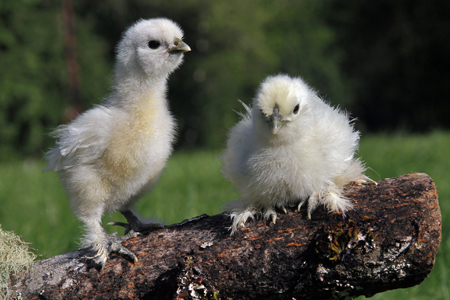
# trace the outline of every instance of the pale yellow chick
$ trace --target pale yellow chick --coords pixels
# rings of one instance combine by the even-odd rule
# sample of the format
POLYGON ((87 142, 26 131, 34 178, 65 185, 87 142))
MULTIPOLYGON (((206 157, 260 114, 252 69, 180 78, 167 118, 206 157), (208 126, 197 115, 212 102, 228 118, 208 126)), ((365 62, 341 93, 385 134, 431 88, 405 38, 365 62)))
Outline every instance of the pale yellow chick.
POLYGON ((318 205, 323 205, 331 212, 344 212, 352 208, 352 203, 342 195, 344 185, 352 181, 362 182, 367 178, 364 174, 365 168, 361 160, 355 157, 355 152, 358 148, 359 136, 347 114, 327 104, 300 78, 292 78, 286 75, 276 75, 268 78, 262 83, 254 100, 252 108, 247 107, 247 114, 230 132, 227 147, 222 157, 223 165, 222 171, 225 177, 237 186, 241 194, 241 199, 231 204, 232 234, 249 219, 259 215, 274 222, 277 216, 276 208, 284 209, 288 206, 297 205, 299 210, 304 203, 308 202, 307 214, 309 218, 318 205))
POLYGON ((117 252, 128 256, 137 261, 136 256, 119 243, 146 229, 162 227, 159 223, 146 223, 131 209, 140 196, 150 190, 158 179, 172 150, 172 145, 174 138, 175 122, 168 108, 166 93, 168 76, 182 63, 183 53, 190 50, 189 46, 182 41, 183 33, 179 26, 170 20, 162 18, 138 21, 125 32, 117 48, 113 90, 103 103, 85 112, 70 124, 60 126, 52 133, 56 140, 57 147, 51 150, 46 154, 49 164, 46 170, 58 171, 63 185, 70 196, 72 208, 75 214, 86 225, 86 234, 82 240, 82 245, 90 247, 97 253, 92 258, 95 263, 103 267, 110 252, 117 252), (102 225, 101 220, 103 215, 118 210, 126 217, 128 224, 114 222, 109 224, 125 226, 127 235, 121 237, 108 234, 102 225))

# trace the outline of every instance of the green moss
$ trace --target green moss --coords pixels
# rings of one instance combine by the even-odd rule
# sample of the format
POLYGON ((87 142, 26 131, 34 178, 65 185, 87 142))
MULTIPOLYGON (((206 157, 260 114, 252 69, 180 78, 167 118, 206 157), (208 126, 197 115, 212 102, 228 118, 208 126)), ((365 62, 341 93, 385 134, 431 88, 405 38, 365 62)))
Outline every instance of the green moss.
POLYGON ((332 261, 338 260, 342 251, 346 250, 346 249, 350 243, 358 238, 358 228, 355 222, 351 219, 348 219, 344 222, 340 222, 333 228, 329 231, 327 236, 317 242, 316 252, 332 261))
POLYGON ((6 297, 8 292, 7 285, 10 279, 10 275, 18 273, 31 265, 36 257, 34 253, 29 250, 29 244, 23 241, 18 235, 13 232, 3 231, 0 226, 0 298, 6 297))

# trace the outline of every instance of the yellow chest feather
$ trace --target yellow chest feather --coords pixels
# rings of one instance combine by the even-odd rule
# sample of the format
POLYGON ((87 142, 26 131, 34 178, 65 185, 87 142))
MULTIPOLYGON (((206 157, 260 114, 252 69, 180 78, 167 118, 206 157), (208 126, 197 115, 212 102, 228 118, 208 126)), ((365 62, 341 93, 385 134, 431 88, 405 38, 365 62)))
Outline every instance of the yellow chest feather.
POLYGON ((155 136, 155 127, 157 108, 152 103, 151 99, 146 99, 145 105, 141 105, 130 111, 126 119, 117 125, 110 139, 110 142, 101 159, 101 167, 103 172, 113 181, 117 184, 135 177, 141 169, 146 167, 145 164, 148 158, 148 148, 155 136))

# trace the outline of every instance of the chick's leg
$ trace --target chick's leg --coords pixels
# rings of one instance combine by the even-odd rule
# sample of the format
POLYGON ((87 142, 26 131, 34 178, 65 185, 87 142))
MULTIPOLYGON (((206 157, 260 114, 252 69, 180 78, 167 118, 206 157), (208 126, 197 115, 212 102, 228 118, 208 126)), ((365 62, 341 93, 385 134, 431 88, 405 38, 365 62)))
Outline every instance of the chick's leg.
POLYGON ((154 219, 146 220, 141 217, 130 208, 125 209, 120 211, 125 217, 129 223, 117 222, 111 222, 107 225, 112 225, 121 226, 125 228, 125 234, 127 234, 131 231, 132 232, 142 232, 151 230, 155 229, 159 229, 165 227, 154 219))
POLYGON ((323 203, 327 208, 329 212, 341 212, 345 214, 345 212, 353 207, 353 205, 350 200, 346 198, 342 195, 343 189, 344 188, 340 187, 333 183, 328 186, 327 190, 322 199, 323 203))
MULTIPOLYGON (((339 187, 333 183, 331 183, 324 192, 313 192, 308 201, 307 218, 311 219, 312 212, 316 209, 319 204, 323 204, 327 208, 328 212, 341 212, 345 215, 345 212, 353 207, 353 206, 350 200, 342 196, 342 187, 339 187)), ((303 203, 303 202, 299 204, 299 208, 303 203)))
MULTIPOLYGON (((316 209, 319 204, 320 200, 322 197, 322 193, 320 192, 313 192, 308 199, 307 218, 310 219, 311 219, 311 215, 314 210, 316 209)), ((300 208, 300 205, 299 206, 300 208)))
POLYGON ((71 206, 78 219, 84 223, 85 233, 81 240, 81 246, 90 248, 94 253, 92 257, 88 257, 96 264, 103 267, 110 253, 114 252, 128 256, 134 261, 138 261, 136 257, 130 250, 119 244, 132 237, 136 236, 136 233, 131 233, 122 237, 118 237, 114 234, 109 235, 102 225, 101 221, 111 195, 111 187, 106 180, 102 179, 91 165, 81 165, 76 167, 65 170, 60 173, 63 185, 70 194, 71 206))
POLYGON ((138 261, 137 257, 131 251, 120 244, 122 242, 137 235, 137 233, 133 232, 123 236, 119 237, 116 236, 117 233, 109 234, 107 232, 103 227, 100 220, 92 219, 86 219, 80 218, 85 223, 86 227, 86 233, 82 240, 82 244, 87 247, 91 248, 95 254, 88 258, 93 260, 93 262, 103 268, 107 260, 110 253, 116 253, 124 255, 130 257, 134 262, 138 261))

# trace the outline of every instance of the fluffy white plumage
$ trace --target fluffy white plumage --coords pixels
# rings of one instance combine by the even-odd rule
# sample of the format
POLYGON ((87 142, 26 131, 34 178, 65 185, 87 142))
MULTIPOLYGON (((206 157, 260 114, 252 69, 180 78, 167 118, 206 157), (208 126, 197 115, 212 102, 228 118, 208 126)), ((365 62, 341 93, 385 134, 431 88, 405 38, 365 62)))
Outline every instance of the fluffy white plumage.
POLYGON ((46 170, 59 171, 61 181, 70 196, 72 208, 75 214, 86 225, 86 234, 82 240, 83 246, 91 246, 96 253, 93 258, 94 262, 103 267, 110 252, 116 252, 127 255, 136 261, 136 256, 119 243, 141 231, 162 225, 154 222, 148 224, 131 210, 134 204, 142 194, 150 190, 158 179, 172 150, 175 128, 174 119, 169 111, 166 98, 167 78, 183 61, 183 53, 190 50, 189 46, 182 41, 183 33, 179 26, 170 20, 162 18, 138 21, 125 32, 117 48, 117 53, 113 86, 113 90, 103 103, 85 112, 70 124, 59 126, 52 134, 56 139, 56 147, 45 154, 49 164, 46 170), (107 234, 101 223, 102 214, 120 210, 127 219, 128 224, 115 222, 109 224, 125 226, 127 235, 121 237, 107 234))
POLYGON ((307 214, 309 218, 316 207, 321 203, 331 212, 339 211, 344 212, 352 207, 351 202, 342 196, 343 186, 351 181, 363 182, 366 178, 363 174, 365 169, 361 161, 354 157, 359 141, 359 132, 355 131, 348 116, 337 108, 333 108, 320 99, 316 93, 301 78, 294 78, 284 75, 278 75, 266 79, 261 85, 251 108, 246 106, 247 114, 230 132, 227 148, 221 158, 223 162, 222 174, 236 186, 241 194, 241 200, 231 202, 232 234, 250 218, 260 214, 266 219, 276 220, 276 209, 298 204, 298 209, 308 200, 307 214))

